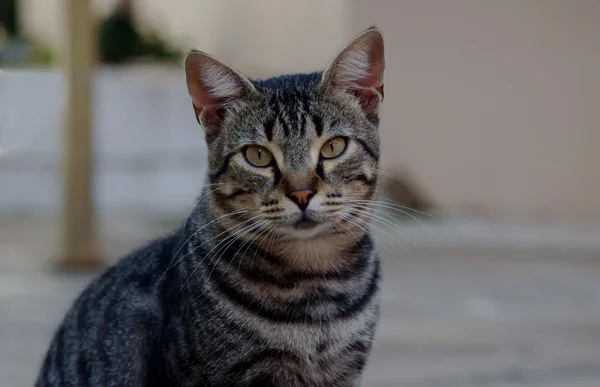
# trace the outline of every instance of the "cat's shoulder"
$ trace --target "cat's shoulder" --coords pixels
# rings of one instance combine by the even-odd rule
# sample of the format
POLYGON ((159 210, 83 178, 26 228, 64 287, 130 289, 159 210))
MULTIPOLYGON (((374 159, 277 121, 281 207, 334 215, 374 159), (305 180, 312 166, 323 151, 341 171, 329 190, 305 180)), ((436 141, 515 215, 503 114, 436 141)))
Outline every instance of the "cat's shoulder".
POLYGON ((180 240, 180 233, 177 231, 155 239, 129 253, 107 268, 93 279, 81 295, 81 299, 84 299, 109 296, 116 299, 123 297, 130 297, 135 294, 149 296, 155 292, 158 283, 162 276, 167 273, 171 259, 180 240))
POLYGON ((105 273, 106 276, 113 276, 122 277, 124 282, 136 284, 143 286, 143 287, 152 285, 146 282, 156 282, 172 263, 171 261, 178 245, 181 244, 181 235, 180 231, 176 231, 150 241, 134 250, 120 259, 116 264, 108 268, 105 273))

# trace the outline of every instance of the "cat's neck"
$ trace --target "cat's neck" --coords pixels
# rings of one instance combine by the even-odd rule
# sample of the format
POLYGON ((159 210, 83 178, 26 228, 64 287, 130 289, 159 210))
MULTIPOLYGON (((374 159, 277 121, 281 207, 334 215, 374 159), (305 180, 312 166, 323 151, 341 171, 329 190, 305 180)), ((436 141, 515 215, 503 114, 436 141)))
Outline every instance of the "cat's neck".
POLYGON ((266 249, 268 253, 274 255, 294 269, 299 270, 306 270, 316 272, 329 272, 341 269, 349 263, 348 261, 350 252, 357 253, 364 248, 361 243, 365 236, 365 231, 357 235, 356 231, 353 235, 342 234, 323 236, 318 236, 311 238, 292 238, 280 240, 279 243, 269 245, 266 249))

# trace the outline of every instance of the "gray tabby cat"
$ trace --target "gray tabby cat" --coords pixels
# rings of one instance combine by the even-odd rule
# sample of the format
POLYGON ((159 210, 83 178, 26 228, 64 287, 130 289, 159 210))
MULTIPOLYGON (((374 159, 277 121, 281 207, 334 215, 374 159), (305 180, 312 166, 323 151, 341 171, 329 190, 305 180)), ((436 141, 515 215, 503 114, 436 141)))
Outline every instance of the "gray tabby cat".
POLYGON ((183 227, 174 234, 155 241, 128 256, 94 280, 73 305, 55 335, 37 381, 37 386, 237 386, 242 387, 359 386, 378 320, 379 263, 369 231, 369 206, 362 205, 376 196, 379 157, 378 110, 383 97, 384 50, 382 34, 372 27, 354 39, 322 73, 283 76, 262 81, 252 81, 203 52, 192 51, 185 60, 187 83, 196 116, 206 134, 210 167, 203 193, 183 227))

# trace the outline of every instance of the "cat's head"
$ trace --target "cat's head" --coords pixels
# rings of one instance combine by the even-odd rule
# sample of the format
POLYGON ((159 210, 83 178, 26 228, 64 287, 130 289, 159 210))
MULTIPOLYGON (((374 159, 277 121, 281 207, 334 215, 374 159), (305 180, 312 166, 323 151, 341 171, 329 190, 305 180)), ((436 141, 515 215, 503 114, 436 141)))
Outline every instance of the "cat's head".
POLYGON ((351 233, 365 229, 365 220, 368 216, 367 202, 375 197, 378 179, 379 137, 377 132, 379 107, 383 99, 384 49, 382 34, 374 27, 358 35, 331 63, 323 73, 281 76, 262 81, 251 81, 233 69, 204 53, 195 51, 188 55, 185 62, 188 89, 197 119, 205 131, 209 154, 209 173, 206 192, 215 216, 223 216, 222 221, 228 228, 259 237, 277 235, 282 238, 305 240, 351 233))

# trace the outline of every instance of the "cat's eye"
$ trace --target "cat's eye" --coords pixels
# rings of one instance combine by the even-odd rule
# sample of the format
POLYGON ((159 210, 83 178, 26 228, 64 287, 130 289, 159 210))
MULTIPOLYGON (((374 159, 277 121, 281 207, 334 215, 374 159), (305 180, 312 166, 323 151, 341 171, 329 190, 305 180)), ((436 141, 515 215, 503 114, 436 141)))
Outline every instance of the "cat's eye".
POLYGON ((251 145, 246 147, 244 151, 244 155, 248 163, 256 167, 266 167, 270 165, 273 159, 272 153, 264 147, 257 145, 251 145))
POLYGON ((321 156, 326 159, 330 159, 335 158, 341 155, 344 151, 346 147, 347 142, 345 138, 341 137, 336 137, 327 141, 322 147, 320 151, 321 156))

